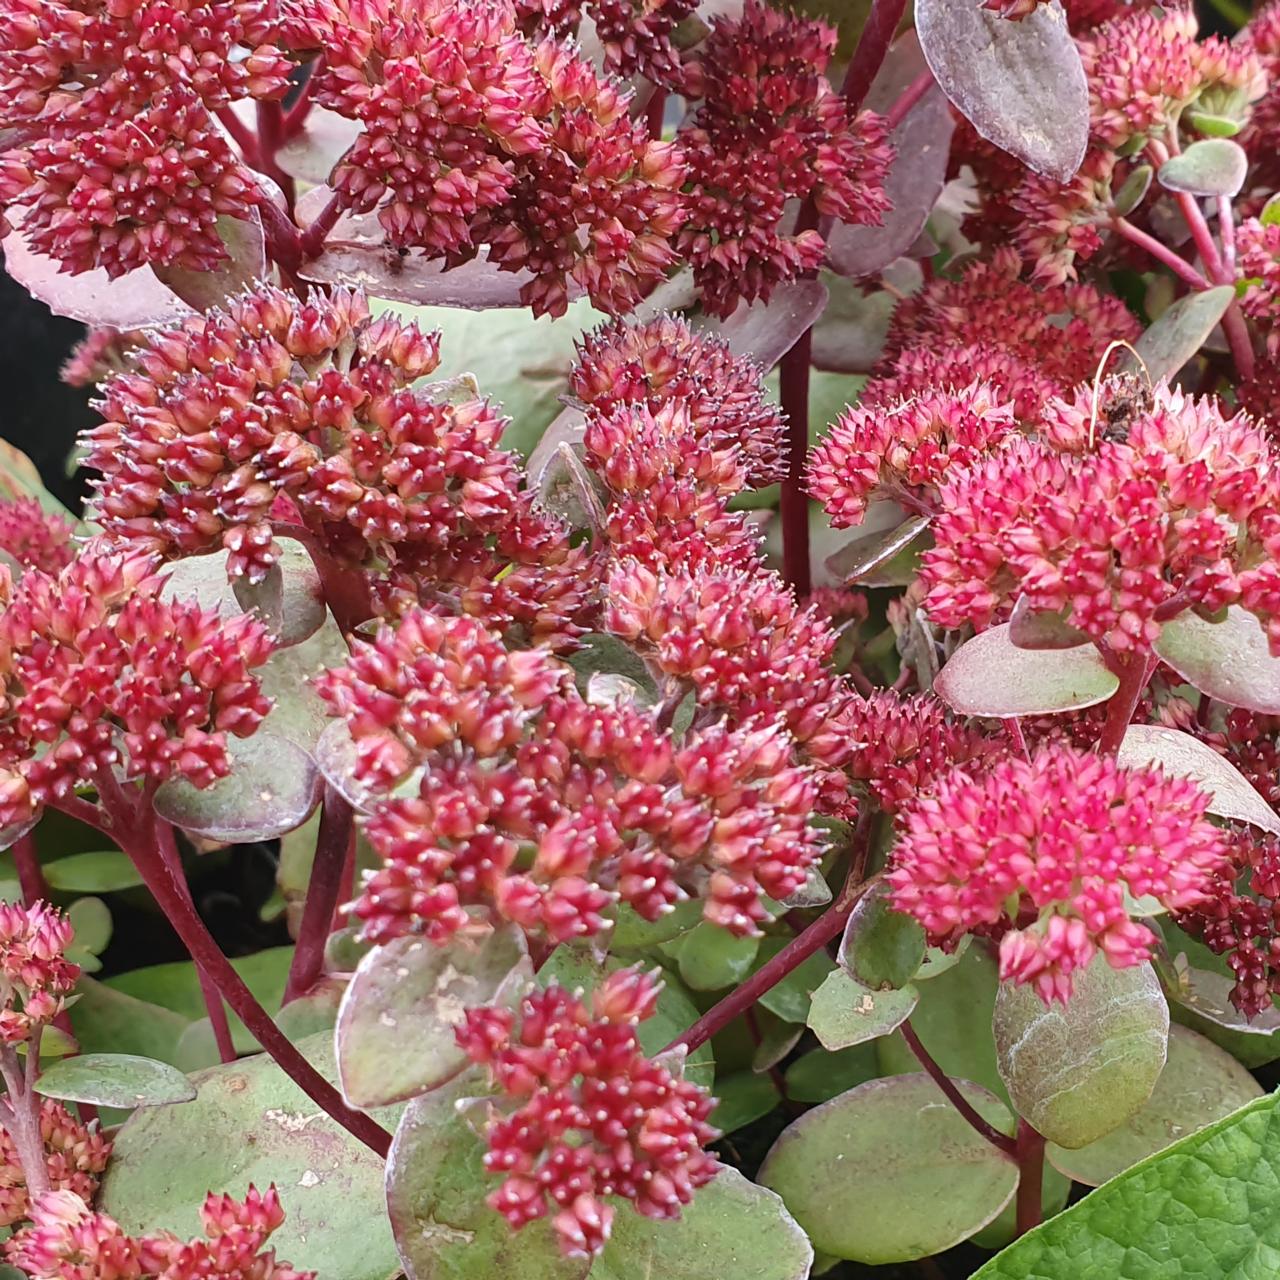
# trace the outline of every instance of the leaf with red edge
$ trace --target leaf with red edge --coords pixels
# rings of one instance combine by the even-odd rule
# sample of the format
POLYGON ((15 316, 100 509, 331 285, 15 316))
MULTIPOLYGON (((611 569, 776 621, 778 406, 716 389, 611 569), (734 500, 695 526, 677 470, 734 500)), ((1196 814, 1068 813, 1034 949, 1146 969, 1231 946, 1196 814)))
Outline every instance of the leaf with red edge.
POLYGON ((1203 197, 1235 196, 1241 189, 1248 173, 1249 157, 1238 143, 1226 138, 1208 138, 1194 142, 1181 153, 1162 164, 1157 173, 1157 181, 1167 190, 1203 197))
POLYGON ((155 268, 156 277, 183 301, 196 310, 203 312, 225 305, 228 299, 265 279, 268 272, 264 235, 260 216, 255 209, 246 220, 221 217, 217 220, 217 231, 228 253, 228 259, 214 271, 198 271, 174 266, 155 268))
POLYGON ((1025 596, 1019 596, 1010 617, 1009 628, 1009 639, 1017 648, 1033 650, 1058 650, 1075 648, 1089 641, 1087 635, 1069 624, 1061 614, 1030 609, 1025 596))
POLYGON ((1055 651, 1030 650, 1016 647, 1009 637, 1009 623, 979 633, 953 653, 934 682, 934 690, 955 712, 1003 718, 1054 713, 1091 706, 1109 699, 1119 686, 1118 678, 1108 670, 1097 650, 1091 644, 1055 651))
POLYGON ((1280 659, 1271 655, 1265 630, 1257 618, 1237 606, 1229 606, 1224 620, 1212 623, 1189 610, 1165 622, 1153 647, 1158 656, 1196 689, 1230 705, 1269 714, 1280 714, 1280 659))
POLYGON ((173 323, 191 315, 191 309, 146 266, 112 280, 102 269, 72 275, 62 272, 57 261, 30 248, 20 231, 14 231, 1 241, 7 273, 32 296, 46 305, 53 313, 90 325, 127 329, 173 323))
MULTIPOLYGON (((945 95, 934 85, 915 104, 890 135, 896 154, 885 181, 885 192, 893 205, 880 226, 856 226, 837 222, 827 238, 829 266, 840 275, 854 278, 874 275, 909 250, 921 232, 945 184, 950 142, 956 124, 945 95)), ((915 32, 907 32, 894 44, 867 97, 867 106, 882 113, 887 113, 901 94, 927 66, 915 32)))
POLYGON ((1089 129, 1088 91, 1083 66, 1059 0, 1049 0, 1020 21, 1010 21, 968 0, 916 0, 915 21, 923 53, 942 90, 978 133, 1040 174, 1065 183, 1075 174, 1085 154, 1089 129))

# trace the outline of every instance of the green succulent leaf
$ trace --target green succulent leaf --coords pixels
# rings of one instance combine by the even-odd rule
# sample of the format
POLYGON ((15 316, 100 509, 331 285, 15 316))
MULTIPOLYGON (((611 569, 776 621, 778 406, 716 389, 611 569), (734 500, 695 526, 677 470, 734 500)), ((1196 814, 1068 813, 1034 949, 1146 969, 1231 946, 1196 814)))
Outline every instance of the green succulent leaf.
POLYGON ((35 1086, 37 1091, 46 1097, 124 1109, 159 1106, 190 1101, 196 1097, 196 1090, 186 1075, 167 1063, 130 1054, 82 1054, 59 1062, 42 1073, 35 1086))
POLYGON ((808 1023, 825 1049, 833 1051, 859 1045, 886 1035, 908 1018, 918 1001, 918 993, 912 985, 899 989, 875 990, 861 983, 842 970, 836 970, 828 975, 813 997, 808 1016, 808 1023))
POLYGON ((1211 622, 1188 610, 1163 624, 1154 646, 1158 656, 1196 689, 1230 705, 1271 714, 1280 714, 1280 659, 1271 656, 1265 631, 1257 618, 1237 606, 1228 606, 1224 620, 1211 622))
POLYGON ((924 931, 915 919, 894 909, 890 902, 888 886, 882 881, 859 899, 848 920, 839 949, 839 962, 850 975, 865 986, 878 990, 904 987, 914 978, 925 958, 926 945, 924 931))
POLYGON ((132 888, 142 884, 142 878, 127 855, 119 850, 104 850, 74 854, 46 863, 43 869, 49 887, 62 892, 82 894, 99 894, 132 888))

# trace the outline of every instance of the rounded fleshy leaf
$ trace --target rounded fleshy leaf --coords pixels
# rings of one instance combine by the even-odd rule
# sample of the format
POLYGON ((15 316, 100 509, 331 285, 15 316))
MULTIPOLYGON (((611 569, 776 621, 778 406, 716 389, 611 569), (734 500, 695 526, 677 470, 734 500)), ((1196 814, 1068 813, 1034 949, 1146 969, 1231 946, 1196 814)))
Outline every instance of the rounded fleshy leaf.
MULTIPOLYGON (((768 1154, 758 1176, 763 1184, 777 1191, 818 1251, 871 1265, 907 1261, 939 1253, 973 1234, 1002 1212, 1017 1187, 1017 1167, 972 1128, 927 1076, 920 1074, 871 1081, 813 1109, 789 1126, 768 1154)), ((966 1097, 990 1122, 1007 1131, 1012 1119, 998 1100, 975 1084, 959 1082, 966 1097)))
POLYGON ((132 888, 144 883, 129 856, 119 850, 103 850, 73 854, 45 864, 43 868, 46 881, 51 888, 63 892, 82 894, 99 894, 132 888))
POLYGON ((882 881, 861 897, 851 912, 840 943, 838 961, 847 972, 862 984, 875 990, 904 987, 915 976, 925 958, 926 946, 924 931, 914 918, 892 908, 888 885, 882 881))
POLYGON ((1247 1068, 1259 1067, 1280 1058, 1280 1010, 1273 1005, 1250 1018, 1240 1012, 1229 1000, 1235 979, 1217 971, 1189 966, 1184 954, 1174 955, 1172 965, 1159 965, 1157 970, 1169 1002, 1172 1020, 1193 1030, 1223 1049, 1247 1068))
POLYGON ((716 1106, 709 1118, 709 1123, 725 1137, 770 1113, 780 1100, 779 1090, 770 1075, 748 1070, 720 1076, 715 1084, 716 1106))
POLYGON ((373 793, 361 784, 356 775, 357 750, 349 728, 344 720, 334 719, 325 725, 316 741, 311 754, 317 768, 326 782, 336 790, 359 814, 371 812, 374 802, 373 793))
MULTIPOLYGON (((760 997, 759 1004, 780 1019, 792 1023, 805 1024, 812 997, 835 966, 825 951, 820 950, 807 958, 760 997)), ((761 940, 754 968, 758 968, 771 959, 788 943, 789 939, 773 937, 761 940)))
POLYGON ((853 283, 827 272, 822 278, 830 293, 829 305, 812 330, 811 350, 814 369, 842 374, 867 374, 883 353, 890 324, 898 300, 888 292, 874 289, 870 281, 866 292, 853 283))
POLYGON ((1134 211, 1146 197, 1154 176, 1154 171, 1151 165, 1139 165, 1133 169, 1113 197, 1112 204, 1115 213, 1121 216, 1126 216, 1134 211))
POLYGON ((1108 670, 1096 648, 1089 644, 1057 651, 1029 650, 1015 646, 1009 636, 1010 624, 999 625, 975 636, 953 653, 934 682, 934 691, 954 710, 962 714, 1004 718, 1055 713, 1088 707, 1108 700, 1119 686, 1118 678, 1108 670))
POLYGON ((715 991, 740 983, 752 969, 760 941, 753 937, 736 937, 725 930, 708 922, 703 922, 679 939, 675 950, 681 978, 692 990, 715 991))
POLYGON ((227 749, 231 765, 230 773, 203 791, 181 777, 166 781, 157 791, 153 803, 158 816, 191 834, 228 843, 247 843, 275 838, 302 824, 319 799, 320 776, 310 757, 299 747, 284 738, 261 729, 248 739, 228 739, 227 749))
POLYGON ((1160 658, 1196 689, 1230 705, 1271 714, 1280 714, 1280 658, 1271 656, 1265 631, 1254 616, 1235 606, 1229 606, 1224 621, 1210 622, 1189 611, 1165 622, 1153 647, 1160 658))
POLYGON ((260 214, 253 209, 247 219, 219 217, 216 223, 217 232, 228 254, 228 258, 213 271, 199 271, 175 266, 154 268, 157 279, 194 310, 204 312, 223 305, 232 297, 265 279, 268 273, 264 234, 260 214))
POLYGON ((282 538, 276 540, 278 556, 262 583, 251 583, 245 578, 237 578, 231 586, 236 599, 244 611, 256 610, 280 647, 285 648, 296 645, 312 637, 326 622, 328 613, 318 572, 306 548, 294 539, 282 538))
POLYGON ((1168 307, 1138 339, 1134 346, 1141 364, 1128 353, 1122 353, 1115 364, 1117 368, 1146 373, 1154 384, 1171 379, 1201 350, 1235 296, 1234 287, 1228 285, 1202 291, 1192 291, 1168 307))
POLYGON ((1069 624, 1060 613, 1033 610, 1029 607, 1025 596, 1019 596, 1010 615, 1009 628, 1009 639, 1018 648, 1034 650, 1059 650, 1075 648, 1089 642, 1087 635, 1069 624))
MULTIPOLYGON (((299 131, 276 152, 276 160, 283 171, 301 181, 319 186, 327 183, 335 165, 350 148, 361 133, 360 123, 312 103, 299 131)), ((316 201, 316 214, 333 192, 326 190, 324 202, 316 201)))
POLYGON ((309 638, 285 648, 277 648, 263 666, 257 670, 264 695, 271 699, 273 705, 260 730, 287 740, 313 756, 319 739, 330 723, 324 703, 311 681, 320 671, 342 665, 350 654, 347 645, 335 621, 327 613, 322 624, 309 638))
POLYGON ((87 896, 79 898, 68 906, 67 915, 74 930, 74 949, 96 956, 106 949, 112 935, 113 925, 110 909, 97 897, 87 896))
POLYGON ((186 1075, 167 1063, 131 1054, 84 1054, 62 1061, 42 1072, 34 1088, 43 1096, 68 1101, 127 1109, 189 1102, 197 1097, 197 1090, 186 1075))
POLYGON ((916 543, 931 525, 931 518, 926 516, 912 516, 890 529, 857 537, 828 557, 825 563, 828 569, 839 578, 850 583, 862 583, 916 543))
POLYGON ((618 1206, 609 1243, 590 1271, 591 1280, 642 1280, 647 1277, 688 1280, 802 1280, 809 1275, 814 1255, 809 1240, 776 1194, 752 1182, 734 1168, 724 1166, 711 1182, 697 1190, 691 1203, 683 1208, 679 1221, 657 1222, 635 1213, 627 1204, 618 1206))
POLYGON ((1130 725, 1118 751, 1119 763, 1130 766, 1159 765, 1169 774, 1187 777, 1211 796, 1208 812, 1221 817, 1248 823, 1272 834, 1280 835, 1280 817, 1241 773, 1225 758, 1206 744, 1184 732, 1156 725, 1130 725))
POLYGON ((790 1063, 785 1074, 786 1095, 789 1099, 799 1102, 825 1102, 880 1075, 875 1047, 871 1042, 832 1052, 822 1049, 813 1049, 790 1063))
MULTIPOLYGON (((199 1094, 183 1106, 138 1110, 117 1132, 112 1158, 101 1187, 98 1207, 112 1216, 130 1233, 168 1229, 184 1239, 203 1235, 198 1212, 209 1190, 243 1195, 248 1185, 278 1185, 288 1217, 270 1241, 278 1254, 299 1269, 348 1280, 386 1280, 395 1273, 397 1258, 390 1230, 380 1210, 384 1161, 324 1114, 265 1054, 206 1070, 192 1078, 199 1094)), ((326 1079, 336 1078, 330 1034, 303 1041, 299 1047, 326 1079)))
POLYGON ((804 1027, 777 1019, 761 1008, 755 1015, 760 1031, 760 1038, 751 1059, 751 1070, 756 1073, 768 1072, 786 1058, 804 1034, 804 1027))
MULTIPOLYGON (((501 1181, 483 1167, 484 1144, 458 1106, 486 1091, 479 1072, 470 1071, 410 1103, 400 1120, 386 1166, 385 1189, 387 1211, 400 1259, 408 1280, 489 1280, 498 1277, 526 1280, 583 1280, 591 1264, 583 1259, 567 1260, 560 1255, 548 1218, 539 1219, 516 1231, 485 1200, 501 1181)), ((371 1216, 368 1204, 361 1209, 371 1216)))
POLYGON ((1249 160, 1243 148, 1237 143, 1227 138, 1209 138, 1193 142, 1180 155, 1174 156, 1162 164, 1157 173, 1158 182, 1167 190, 1202 197, 1233 197, 1241 190, 1248 172, 1249 160))
MULTIPOLYGON (((985 1249, 994 1250, 1006 1247, 1017 1235, 1016 1196, 994 1220, 970 1237, 971 1243, 985 1249)), ((1041 1220, 1044 1221, 1062 1211, 1070 1195, 1073 1183, 1046 1160, 1042 1170, 1041 1220)))
POLYGON ((1167 1062, 1147 1103, 1119 1127, 1097 1141, 1079 1149, 1067 1150, 1050 1143, 1046 1156, 1062 1173, 1089 1186, 1098 1186, 1156 1152, 1218 1120, 1263 1094, 1263 1089, 1230 1054, 1189 1029, 1175 1025, 1170 1028, 1167 1062))
POLYGON ((405 937, 376 948, 363 958, 343 996, 336 1028, 336 1054, 342 1089, 349 1104, 366 1109, 405 1100, 435 1087, 464 1068, 469 1059, 455 1041, 455 1029, 463 1023, 466 1008, 494 1003, 501 989, 513 1004, 533 977, 522 935, 513 928, 502 928, 479 938, 460 934, 446 946, 435 946, 420 937, 405 937))
POLYGON ((1017 1112, 1053 1143, 1073 1149, 1088 1145, 1120 1126, 1146 1103, 1165 1064, 1170 1012, 1150 964, 1114 970, 1099 953, 1086 969, 1075 972, 1073 993, 1067 1003, 1046 1007, 1033 987, 1003 983, 998 992, 992 1022, 999 1070, 1017 1112))
POLYGON ((727 343, 733 355, 752 359, 767 371, 785 355, 822 314, 828 299, 826 287, 817 280, 793 280, 774 288, 767 302, 741 303, 728 318, 721 320, 708 317, 698 322, 696 328, 712 333, 727 343))
POLYGON ((900 989, 875 990, 858 981, 843 970, 838 969, 829 974, 813 996, 807 1022, 825 1049, 834 1051, 858 1045, 881 1037, 896 1029, 912 1012, 918 1001, 918 992, 910 984, 900 989))
POLYGON ((1064 183, 1074 175, 1084 157, 1089 131, 1088 91, 1079 52, 1067 28, 1064 11, 1058 0, 1038 5, 1032 13, 1015 23, 977 5, 946 0, 916 0, 915 25, 925 57, 944 93, 982 136, 1038 173, 1064 183))
POLYGON ((608 913, 614 921, 614 927, 609 937, 610 949, 614 951, 630 951, 645 950, 673 940, 693 929, 702 919, 703 905, 698 899, 690 898, 676 904, 674 909, 661 915, 658 920, 651 922, 644 920, 626 903, 615 904, 608 913))

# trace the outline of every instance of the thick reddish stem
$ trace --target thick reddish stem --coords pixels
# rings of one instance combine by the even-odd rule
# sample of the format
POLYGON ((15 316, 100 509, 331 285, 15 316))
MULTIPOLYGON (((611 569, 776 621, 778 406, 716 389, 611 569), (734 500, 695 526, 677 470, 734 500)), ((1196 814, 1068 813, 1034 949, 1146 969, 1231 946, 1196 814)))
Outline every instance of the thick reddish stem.
POLYGON ((1120 685, 1107 704, 1107 716, 1098 745, 1098 752, 1105 755, 1115 755, 1119 749, 1154 665, 1154 658, 1150 663, 1142 658, 1130 655, 1127 659, 1112 664, 1120 685))
POLYGON ((24 902, 28 907, 40 899, 48 900, 50 891, 38 858, 34 834, 28 832, 13 844, 12 851, 24 902))
POLYGON ((1040 1224, 1042 1213, 1042 1186, 1045 1150, 1045 1138, 1021 1118, 1018 1123, 1016 1146, 1016 1152, 1019 1169, 1019 1181, 1016 1196, 1016 1233, 1020 1236, 1040 1224))
MULTIPOLYGON (((194 962, 203 999, 210 1021, 220 1059, 224 1063, 234 1061, 238 1055, 234 1047, 225 1005, 215 983, 207 970, 193 955, 194 962)), ((163 821, 156 824, 157 846, 162 860, 175 884, 194 910, 194 903, 185 874, 172 825, 163 821)))
POLYGON ((39 1055, 43 1028, 37 1024, 28 1042, 25 1068, 13 1046, 7 1044, 0 1047, 0 1072, 5 1082, 7 1093, 0 1114, 0 1122, 9 1133, 21 1164, 30 1199, 35 1200, 50 1189, 47 1155, 40 1124, 40 1100, 33 1087, 39 1071, 39 1055))
POLYGON ((1110 223, 1116 232, 1135 245, 1141 248, 1172 271, 1187 284, 1199 290, 1206 290, 1212 287, 1209 281, 1190 263, 1159 241, 1124 218, 1116 216, 1110 223))
POLYGON ((225 108, 217 112, 217 117, 239 148, 245 162, 256 169, 260 166, 260 155, 257 137, 231 108, 225 108))
POLYGON ((808 405, 811 355, 811 330, 807 330, 782 359, 780 369, 781 404, 787 419, 788 472, 781 486, 781 512, 784 575, 800 597, 806 596, 811 588, 808 506, 805 477, 808 447, 808 405))
POLYGON ((283 140, 288 141, 294 137, 302 130, 311 107, 313 87, 323 64, 323 55, 306 68, 306 76, 301 85, 296 99, 284 112, 282 127, 283 140))
POLYGON ((354 814, 350 805, 332 786, 325 787, 319 832, 299 933, 284 995, 284 1004, 304 994, 314 987, 322 975, 324 952, 343 885, 345 867, 355 842, 354 814))
POLYGON ((284 194, 288 208, 292 214, 296 196, 295 180, 280 167, 276 160, 276 154, 285 139, 283 107, 280 102, 258 102, 257 116, 259 151, 259 162, 257 167, 277 183, 284 194))
POLYGON ((862 105, 884 61, 906 9, 906 0, 873 0, 870 12, 846 71, 841 91, 850 113, 856 112, 862 105))
POLYGON ((886 124, 891 133, 919 102, 935 82, 932 71, 926 68, 906 88, 890 109, 886 116, 886 124))
POLYGON ((646 121, 651 137, 655 139, 660 139, 663 131, 667 94, 665 90, 659 87, 655 86, 645 106, 646 121))
POLYGON ((1000 1132, 987 1122, 968 1101, 956 1085, 923 1046, 908 1019, 898 1028, 915 1056, 946 1097, 969 1124, 986 1140, 1006 1154, 1016 1156, 1016 1141, 1000 1132))
POLYGON ((387 1157, 392 1137, 370 1117, 347 1106, 338 1092, 302 1055, 275 1024, 249 990, 176 885, 155 848, 153 831, 143 829, 127 848, 144 881, 188 950, 213 975, 222 996, 255 1038, 283 1070, 321 1109, 382 1158, 387 1157))
POLYGON ((345 207, 345 202, 342 196, 335 194, 330 199, 315 220, 308 225, 300 237, 300 248, 302 259, 307 260, 315 258, 321 253, 326 237, 336 224, 345 207))

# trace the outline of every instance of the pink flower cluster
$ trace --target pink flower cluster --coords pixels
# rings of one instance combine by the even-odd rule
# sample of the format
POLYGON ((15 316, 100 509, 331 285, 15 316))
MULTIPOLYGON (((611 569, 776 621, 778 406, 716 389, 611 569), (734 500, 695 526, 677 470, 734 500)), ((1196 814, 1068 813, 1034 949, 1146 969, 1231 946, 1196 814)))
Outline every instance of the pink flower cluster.
POLYGON ((787 201, 810 200, 818 212, 854 225, 879 225, 890 206, 883 185, 893 155, 884 118, 866 109, 852 116, 824 75, 835 46, 834 28, 786 14, 753 0, 748 0, 739 16, 718 19, 701 55, 702 100, 692 121, 679 131, 678 141, 687 159, 691 183, 687 221, 677 240, 682 254, 690 262, 707 311, 727 316, 741 300, 767 299, 776 285, 817 268, 824 259, 825 243, 815 228, 797 230, 789 224, 787 201))
POLYGON ((263 195, 251 173, 240 164, 211 114, 247 97, 276 98, 286 92, 290 63, 278 46, 279 29, 274 0, 128 0, 124 3, 3 0, 0 10, 0 127, 14 130, 0 159, 0 207, 7 206, 33 246, 72 273, 102 268, 114 277, 146 264, 210 271, 228 256, 217 226, 218 218, 249 218, 263 195))
POLYGON ((71 993, 80 974, 79 966, 65 960, 65 952, 75 936, 68 918, 44 902, 37 902, 28 907, 18 903, 0 902, 0 975, 3 999, 0 1009, 0 1040, 7 1045, 29 1041, 35 1030, 51 1022, 63 1010, 65 997, 71 993))
POLYGON ((67 521, 57 516, 46 513, 35 499, 27 498, 11 502, 0 502, 0 555, 7 557, 12 567, 19 569, 33 568, 52 573, 56 573, 70 563, 74 555, 72 540, 73 528, 67 521))
POLYGON ((356 777, 381 797, 365 829, 385 865, 370 876, 353 911, 375 943, 408 932, 423 932, 438 942, 468 924, 467 906, 478 906, 556 941, 597 934, 607 926, 603 912, 619 899, 652 921, 691 893, 703 898, 705 918, 737 934, 755 932, 766 915, 763 897, 784 898, 799 888, 820 851, 806 820, 813 806, 813 785, 804 770, 790 766, 791 743, 782 729, 758 723, 704 728, 676 744, 652 714, 634 703, 595 707, 578 694, 565 668, 543 650, 507 651, 497 637, 472 618, 444 618, 422 610, 407 612, 395 630, 384 626, 373 642, 357 641, 347 665, 321 675, 318 686, 332 714, 344 717, 356 742, 356 777))
POLYGON ((251 1186, 242 1202, 227 1195, 210 1193, 200 1211, 205 1236, 185 1243, 167 1231, 132 1238, 108 1215, 93 1211, 82 1197, 69 1190, 54 1190, 43 1195, 35 1206, 31 1225, 10 1239, 5 1248, 10 1261, 36 1280, 217 1280, 317 1280, 317 1273, 297 1271, 286 1262, 277 1261, 274 1250, 266 1245, 285 1217, 274 1185, 264 1195, 251 1186))
POLYGON ((642 1216, 671 1220, 717 1172, 717 1162, 701 1148, 718 1135, 707 1122, 714 1102, 706 1093, 642 1053, 635 1027, 655 1013, 659 988, 652 978, 636 970, 619 970, 605 978, 587 1003, 556 985, 526 997, 518 1012, 495 1008, 471 1009, 456 1037, 473 1061, 486 1067, 508 1106, 499 1105, 487 1126, 486 1168, 505 1177, 488 1201, 516 1229, 551 1212, 560 1247, 569 1257, 599 1254, 609 1237, 614 1213, 605 1197, 628 1199, 642 1216))
POLYGON ((1266 434, 1243 415, 1225 419, 1217 402, 1158 387, 1148 405, 1131 405, 1110 425, 1106 413, 1111 381, 1101 389, 1101 416, 1096 422, 1092 389, 1084 386, 1073 400, 1054 403, 1044 429, 1056 446, 1018 440, 941 485, 934 547, 924 553, 922 574, 929 616, 943 627, 986 626, 1022 592, 1032 609, 1065 613, 1071 624, 1113 651, 1149 653, 1163 618, 1189 606, 1211 611, 1239 603, 1266 627, 1273 651, 1280 651, 1280 459, 1266 434))
MULTIPOLYGON (((60 1103, 52 1099, 42 1099, 39 1104, 41 1134, 46 1152, 49 1183, 53 1190, 69 1192, 87 1202, 95 1196, 101 1174, 105 1171, 112 1145, 102 1134, 97 1120, 87 1124, 77 1119, 60 1103)), ((7 1131, 0 1127, 0 1226, 10 1227, 31 1217, 31 1206, 22 1165, 16 1148, 7 1131)))
POLYGON ((117 554, 95 542, 57 576, 31 569, 18 581, 0 614, 0 826, 24 821, 83 782, 114 775, 157 782, 178 774, 203 788, 227 772, 226 735, 249 736, 270 708, 252 671, 269 657, 272 643, 264 626, 248 614, 225 619, 192 603, 164 599, 152 559, 141 553, 117 554))
POLYGON ((1246 284, 1241 301, 1241 307, 1245 314, 1258 323, 1264 333, 1268 354, 1273 361, 1280 355, 1280 223, 1255 219, 1244 220, 1237 230, 1238 265, 1240 274, 1246 284))
POLYGON ((1148 960, 1155 940, 1149 928, 1130 919, 1123 894, 1154 897, 1169 909, 1181 911, 1203 902, 1228 860, 1227 836, 1205 818, 1208 796, 1187 779, 1168 777, 1156 767, 1123 768, 1111 758, 1050 745, 1030 759, 1005 758, 979 774, 958 769, 902 809, 889 879, 896 908, 917 918, 933 944, 951 948, 968 932, 1000 938, 1000 975, 1006 980, 1034 985, 1046 1003, 1070 997, 1073 971, 1088 964, 1099 949, 1116 969, 1148 960))

